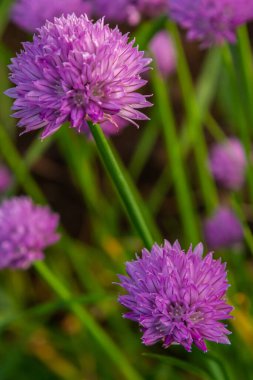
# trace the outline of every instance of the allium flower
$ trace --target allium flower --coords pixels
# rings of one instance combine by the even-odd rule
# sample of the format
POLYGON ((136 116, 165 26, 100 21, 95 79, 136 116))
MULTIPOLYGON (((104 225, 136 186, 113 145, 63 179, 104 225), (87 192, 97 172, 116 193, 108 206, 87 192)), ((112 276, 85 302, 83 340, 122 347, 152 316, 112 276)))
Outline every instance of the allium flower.
POLYGON ((227 304, 225 298, 228 285, 226 276, 225 265, 219 260, 214 260, 211 253, 203 258, 203 247, 200 243, 194 250, 190 248, 185 254, 177 241, 172 245, 166 240, 163 246, 154 245, 150 251, 143 249, 141 258, 137 256, 136 260, 126 263, 127 276, 119 276, 121 282, 120 284, 129 294, 119 296, 119 302, 130 310, 123 317, 138 322, 143 333, 142 341, 146 345, 151 345, 159 341, 163 341, 163 346, 167 347, 173 343, 180 344, 189 352, 193 343, 201 350, 208 351, 204 340, 227 344, 229 340, 226 334, 230 333, 220 321, 231 318, 230 313, 233 308, 227 304))
POLYGON ((202 42, 202 47, 207 47, 214 44, 220 44, 226 41, 234 43, 236 39, 236 28, 253 18, 253 1, 243 0, 170 0, 170 15, 172 19, 188 30, 188 38, 191 40, 197 40, 202 42))
POLYGON ((59 239, 59 235, 55 232, 58 225, 58 215, 51 212, 49 208, 35 205, 29 197, 16 197, 9 200, 5 200, 0 207, 0 268, 27 269, 34 261, 43 259, 44 255, 43 250, 48 246, 54 243, 59 239))
POLYGON ((11 186, 12 180, 12 176, 9 170, 6 166, 1 165, 0 168, 0 193, 3 192, 5 192, 11 186))
POLYGON ((122 35, 117 28, 112 30, 100 20, 93 24, 86 16, 75 17, 75 14, 55 19, 53 23, 47 22, 34 37, 33 42, 23 43, 24 50, 12 60, 10 80, 17 86, 5 92, 11 97, 16 98, 13 108, 15 112, 13 116, 21 119, 18 124, 19 127, 24 127, 26 132, 43 128, 42 139, 50 135, 60 128, 63 123, 69 121, 72 127, 89 134, 88 119, 94 123, 102 123, 109 120, 114 125, 117 131, 117 117, 137 125, 134 120, 145 120, 149 118, 138 110, 151 105, 144 96, 136 91, 147 82, 139 76, 147 69, 151 60, 143 56, 144 52, 139 52, 137 47, 133 47, 134 41, 128 42, 128 35, 122 35))
POLYGON ((166 77, 172 73, 175 69, 176 65, 176 53, 174 45, 168 33, 164 30, 157 33, 152 39, 150 43, 150 49, 153 54, 156 61, 157 66, 162 75, 166 77))
POLYGON ((243 232, 241 224, 237 217, 232 210, 226 207, 219 207, 211 217, 205 220, 204 225, 204 233, 205 239, 207 244, 210 249, 227 248, 232 247, 242 242, 243 238, 243 232))
POLYGON ((119 0, 115 1, 111 0, 95 0, 95 12, 99 17, 104 16, 109 20, 114 22, 121 23, 125 22, 132 26, 137 25, 141 21, 142 17, 156 17, 164 13, 168 13, 168 0, 119 0))
POLYGON ((105 16, 107 21, 118 23, 122 23, 128 20, 128 17, 130 0, 119 0, 115 1, 111 0, 95 0, 94 3, 94 13, 99 17, 101 17, 105 16))
POLYGON ((247 163, 244 149, 240 141, 234 138, 230 138, 224 142, 216 145, 211 149, 209 157, 209 166, 212 173, 217 182, 226 188, 233 190, 237 190, 241 188, 244 182, 246 165, 247 163))
POLYGON ((36 28, 38 28, 45 24, 46 20, 52 21, 54 17, 58 17, 62 15, 62 14, 66 15, 74 12, 77 16, 85 13, 90 15, 92 10, 92 5, 91 1, 87 0, 30 0, 16 0, 16 2, 13 6, 11 12, 11 18, 13 22, 23 29, 29 32, 35 32, 36 28))

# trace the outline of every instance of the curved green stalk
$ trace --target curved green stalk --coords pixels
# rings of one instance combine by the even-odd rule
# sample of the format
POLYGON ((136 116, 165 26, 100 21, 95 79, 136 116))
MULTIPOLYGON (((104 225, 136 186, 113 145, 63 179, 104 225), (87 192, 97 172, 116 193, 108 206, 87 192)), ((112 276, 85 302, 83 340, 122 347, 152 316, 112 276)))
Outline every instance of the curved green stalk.
POLYGON ((72 312, 78 317, 83 324, 92 335, 100 344, 114 363, 128 380, 141 380, 141 378, 137 372, 131 366, 126 359, 124 355, 100 326, 96 322, 86 309, 77 302, 73 303, 71 294, 64 284, 59 281, 45 264, 44 262, 37 262, 34 266, 42 277, 60 298, 64 301, 69 302, 69 307, 72 312))
MULTIPOLYGON (((188 133, 190 133, 198 172, 199 174, 199 180, 206 209, 209 213, 215 208, 218 202, 218 198, 215 184, 210 173, 206 170, 207 154, 207 150, 205 138, 203 131, 202 124, 206 111, 206 104, 205 106, 198 101, 193 85, 191 76, 180 36, 176 25, 172 23, 169 24, 169 28, 175 41, 178 51, 178 74, 182 92, 185 109, 187 113, 187 119, 186 124, 188 133)), ((219 57, 216 50, 210 52, 210 57, 212 62, 212 66, 215 70, 219 63, 219 57)))
MULTIPOLYGON (((126 379, 131 380, 141 380, 141 378, 132 366, 130 365, 122 352, 106 333, 93 318, 86 309, 77 303, 71 304, 71 301, 69 304, 69 309, 76 314, 83 324, 90 332, 119 369, 126 379)), ((44 196, 36 183, 30 175, 25 165, 15 148, 7 133, 0 124, 0 144, 1 152, 8 164, 15 174, 19 182, 27 193, 34 197, 38 202, 45 203, 46 201, 44 196)), ((59 297, 64 301, 70 301, 72 298, 70 291, 66 287, 49 269, 44 262, 38 262, 34 265, 41 276, 50 286, 59 297)))
POLYGON ((199 240, 199 235, 198 224, 194 210, 194 203, 192 197, 191 192, 182 157, 180 143, 176 131, 176 126, 173 113, 168 94, 168 89, 160 75, 155 70, 152 74, 152 78, 158 105, 165 138, 168 157, 171 163, 168 168, 171 172, 176 193, 181 220, 188 243, 197 243, 199 240))
POLYGON ((124 205, 127 212, 130 220, 141 238, 146 247, 146 248, 150 249, 154 242, 154 240, 150 232, 143 215, 128 184, 126 179, 122 172, 118 163, 115 158, 109 145, 99 125, 94 125, 90 124, 90 130, 96 143, 97 147, 103 163, 109 174, 120 196, 121 200, 124 205))

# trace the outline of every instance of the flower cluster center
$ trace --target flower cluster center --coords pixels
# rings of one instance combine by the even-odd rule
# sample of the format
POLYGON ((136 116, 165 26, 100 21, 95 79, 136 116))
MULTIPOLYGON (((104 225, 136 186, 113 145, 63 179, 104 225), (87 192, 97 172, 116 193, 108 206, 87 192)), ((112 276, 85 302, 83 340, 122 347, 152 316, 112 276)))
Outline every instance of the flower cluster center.
POLYGON ((170 316, 172 320, 172 322, 177 322, 182 321, 183 317, 185 314, 186 309, 184 305, 181 303, 179 303, 171 302, 168 307, 168 311, 170 316))
POLYGON ((80 91, 77 92, 73 95, 73 99, 76 106, 81 107, 85 106, 87 103, 86 97, 84 93, 80 91))

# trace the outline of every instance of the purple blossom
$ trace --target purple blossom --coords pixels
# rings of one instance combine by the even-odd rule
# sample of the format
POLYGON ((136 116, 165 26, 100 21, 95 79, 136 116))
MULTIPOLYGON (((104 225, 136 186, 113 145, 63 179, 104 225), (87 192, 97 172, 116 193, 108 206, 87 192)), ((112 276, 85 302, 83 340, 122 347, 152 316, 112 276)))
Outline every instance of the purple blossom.
POLYGON ((119 0, 115 1, 105 0, 95 0, 94 7, 94 12, 98 17, 102 17, 105 16, 108 21, 117 23, 121 23, 125 22, 128 18, 130 0, 119 0))
POLYGON ((225 142, 214 145, 210 152, 209 159, 209 166, 212 173, 214 177, 218 183, 226 188, 233 190, 237 190, 241 188, 244 182, 245 176, 246 165, 247 163, 244 149, 240 141, 234 138, 229 138, 225 142))
POLYGON ((132 26, 136 25, 140 22, 143 17, 147 17, 152 18, 168 12, 168 0, 119 0, 115 1, 111 0, 95 0, 95 14, 99 16, 99 17, 106 16, 107 19, 113 22, 120 23, 127 23, 132 26))
POLYGON ((175 48, 173 42, 166 30, 161 30, 155 35, 150 42, 150 49, 153 54, 158 68, 160 72, 165 78, 171 74, 175 70, 176 66, 176 53, 175 48))
POLYGON ((81 0, 17 0, 12 9, 11 14, 11 18, 13 22, 23 29, 29 32, 35 32, 35 30, 45 24, 46 20, 52 21, 55 17, 60 17, 63 13, 66 17, 66 15, 73 12, 77 15, 81 15, 83 13, 90 15, 92 11, 92 2, 88 0, 87 1, 81 0))
POLYGON ((209 248, 212 249, 227 248, 232 247, 242 242, 243 238, 243 232, 241 224, 237 217, 232 210, 226 207, 219 207, 211 217, 205 220, 204 225, 204 232, 205 240, 209 248))
POLYGON ((115 125, 115 130, 118 131, 117 118, 123 119, 138 126, 133 120, 145 120, 149 119, 139 109, 152 105, 145 96, 137 92, 147 82, 139 76, 147 70, 151 60, 144 57, 144 53, 139 51, 134 45, 134 41, 128 42, 128 35, 122 35, 118 28, 112 29, 101 20, 93 24, 85 15, 78 18, 74 14, 66 17, 55 18, 54 23, 47 22, 34 37, 32 42, 23 43, 24 50, 13 59, 10 68, 11 72, 10 79, 17 86, 6 91, 7 96, 15 98, 13 116, 21 119, 17 125, 25 129, 23 133, 43 128, 42 138, 49 136, 59 129, 63 123, 67 122, 78 131, 89 133, 88 121, 95 123, 101 123, 108 121, 115 125))
POLYGON ((177 241, 172 245, 166 240, 163 246, 154 245, 150 252, 146 249, 142 249, 142 257, 137 256, 136 260, 126 263, 126 269, 128 276, 119 275, 120 284, 129 294, 119 296, 119 302, 130 310, 123 317, 138 322, 143 333, 142 341, 146 345, 152 345, 159 341, 163 342, 165 348, 174 343, 182 345, 187 351, 191 351, 191 347, 193 343, 201 350, 208 351, 204 340, 213 341, 219 343, 229 344, 228 334, 230 333, 220 321, 231 318, 230 313, 233 309, 225 300, 228 284, 226 276, 225 265, 219 260, 214 260, 211 252, 203 258, 203 247, 200 243, 193 251, 191 247, 185 254, 177 241))
POLYGON ((51 212, 49 208, 35 205, 29 197, 16 197, 9 200, 5 200, 0 207, 0 268, 27 269, 34 261, 43 259, 44 255, 43 250, 48 246, 54 243, 59 239, 59 235, 55 232, 58 225, 58 215, 51 212))
POLYGON ((0 167, 0 193, 4 192, 7 190, 8 190, 12 183, 13 178, 12 177, 11 173, 7 167, 2 165, 0 167))
POLYGON ((189 40, 197 40, 201 42, 203 47, 208 47, 214 44, 220 44, 226 41, 234 43, 236 39, 236 28, 253 18, 253 1, 243 0, 170 0, 170 15, 173 20, 177 22, 188 31, 187 35, 189 40))

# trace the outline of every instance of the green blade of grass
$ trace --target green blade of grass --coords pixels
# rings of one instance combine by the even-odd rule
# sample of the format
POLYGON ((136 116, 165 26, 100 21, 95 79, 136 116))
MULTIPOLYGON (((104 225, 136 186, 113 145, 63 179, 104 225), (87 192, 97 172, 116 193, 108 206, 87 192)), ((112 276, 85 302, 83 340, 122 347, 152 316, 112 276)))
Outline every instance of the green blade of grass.
MULTIPOLYGON (((206 108, 208 102, 206 102, 204 110, 203 103, 200 104, 196 96, 190 72, 178 30, 176 25, 172 23, 169 24, 169 29, 175 41, 178 52, 178 75, 181 86, 181 90, 182 92, 184 105, 187 115, 185 124, 186 128, 186 133, 190 134, 198 172, 199 181, 201 188, 204 202, 207 212, 211 212, 216 206, 218 202, 216 187, 211 175, 206 169, 207 155, 207 150, 205 138, 202 127, 203 117, 205 116, 206 108)), ((212 57, 217 66, 212 64, 208 67, 203 80, 202 81, 202 88, 200 88, 201 93, 207 92, 207 83, 211 83, 208 77, 208 71, 210 75, 210 68, 217 68, 219 63, 216 51, 212 57)))
POLYGON ((196 376, 202 380, 214 380, 211 376, 198 366, 194 365, 193 364, 180 359, 169 356, 166 356, 155 354, 144 353, 143 356, 144 356, 158 360, 169 365, 170 366, 183 370, 186 372, 196 376))
POLYGON ((159 110, 164 134, 167 153, 170 162, 170 166, 168 169, 171 173, 176 192, 177 201, 184 232, 188 243, 197 243, 199 240, 199 234, 197 217, 194 211, 194 204, 192 196, 181 153, 181 147, 176 132, 176 126, 167 88, 163 80, 157 71, 152 72, 152 81, 159 110))

